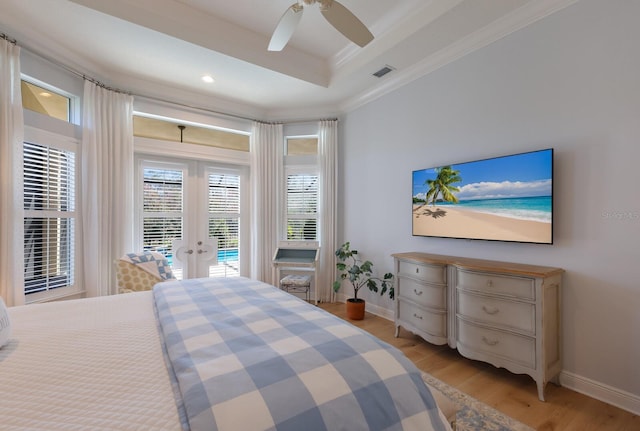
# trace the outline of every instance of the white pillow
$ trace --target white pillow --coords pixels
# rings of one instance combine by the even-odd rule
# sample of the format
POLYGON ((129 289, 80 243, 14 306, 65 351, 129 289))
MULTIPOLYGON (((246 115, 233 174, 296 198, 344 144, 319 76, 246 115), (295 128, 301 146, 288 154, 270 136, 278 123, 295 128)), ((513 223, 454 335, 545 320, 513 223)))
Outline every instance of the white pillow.
POLYGON ((2 297, 0 297, 0 348, 7 344, 11 336, 11 326, 10 322, 7 308, 2 297))

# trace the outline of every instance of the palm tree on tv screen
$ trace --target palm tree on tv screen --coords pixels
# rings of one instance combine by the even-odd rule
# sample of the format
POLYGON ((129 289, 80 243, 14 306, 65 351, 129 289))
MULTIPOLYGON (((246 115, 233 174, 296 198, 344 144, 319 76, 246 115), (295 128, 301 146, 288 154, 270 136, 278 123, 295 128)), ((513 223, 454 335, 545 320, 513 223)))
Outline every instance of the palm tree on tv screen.
POLYGON ((441 199, 447 202, 458 203, 458 198, 453 194, 460 191, 458 187, 451 185, 462 181, 459 171, 455 170, 449 165, 434 169, 437 175, 435 179, 429 179, 425 182, 430 188, 426 195, 426 203, 428 204, 431 199, 432 206, 435 206, 439 195, 441 199))

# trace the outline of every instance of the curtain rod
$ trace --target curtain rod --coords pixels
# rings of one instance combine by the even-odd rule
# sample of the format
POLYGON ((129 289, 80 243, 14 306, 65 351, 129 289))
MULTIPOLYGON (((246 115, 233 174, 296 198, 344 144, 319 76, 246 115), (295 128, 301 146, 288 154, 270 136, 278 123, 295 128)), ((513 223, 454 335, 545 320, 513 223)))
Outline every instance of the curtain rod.
MULTIPOLYGON (((151 96, 110 87, 99 81, 57 60, 53 59, 30 47, 26 46, 21 47, 44 60, 73 74, 83 79, 109 90, 133 96, 147 99, 158 102, 165 103, 185 108, 198 110, 212 114, 225 117, 267 124, 295 124, 321 121, 326 119, 280 121, 271 122, 247 117, 240 115, 227 113, 208 108, 201 107, 179 102, 167 100, 156 96, 151 96)), ((17 46, 17 41, 4 33, 0 33, 0 38, 4 39, 17 46)), ((337 118, 329 118, 328 121, 337 121, 337 118)))
POLYGON ((89 77, 85 75, 81 75, 83 79, 92 83, 99 87, 104 88, 104 89, 118 93, 125 94, 132 96, 132 92, 126 91, 111 87, 93 78, 89 77))
POLYGON ((17 42, 16 40, 11 38, 6 34, 2 32, 1 34, 0 32, 0 39, 6 40, 6 41, 15 45, 17 44, 17 42))

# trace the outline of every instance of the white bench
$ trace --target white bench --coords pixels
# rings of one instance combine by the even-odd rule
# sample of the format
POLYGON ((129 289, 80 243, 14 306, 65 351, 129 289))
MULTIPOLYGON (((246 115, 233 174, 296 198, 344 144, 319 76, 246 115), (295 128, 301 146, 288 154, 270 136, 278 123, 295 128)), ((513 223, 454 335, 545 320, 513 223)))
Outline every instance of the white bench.
POLYGON ((290 293, 304 293, 306 301, 310 301, 311 276, 305 275, 295 275, 291 274, 286 276, 280 280, 280 288, 290 293))

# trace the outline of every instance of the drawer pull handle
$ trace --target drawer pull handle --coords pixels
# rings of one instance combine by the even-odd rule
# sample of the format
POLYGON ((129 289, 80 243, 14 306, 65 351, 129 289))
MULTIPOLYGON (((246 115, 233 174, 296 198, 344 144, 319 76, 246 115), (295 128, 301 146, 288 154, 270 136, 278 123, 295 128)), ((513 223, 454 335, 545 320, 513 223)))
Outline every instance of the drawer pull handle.
POLYGON ((482 308, 482 310, 486 313, 490 315, 494 315, 498 313, 499 312, 499 308, 494 308, 490 309, 483 305, 482 308))
POLYGON ((486 285, 486 286, 490 288, 494 285, 493 284, 492 280, 487 280, 486 285))
POLYGON ((422 320, 423 318, 422 316, 418 315, 415 313, 413 313, 413 315, 414 317, 419 319, 422 320))
POLYGON ((414 291, 415 295, 419 296, 420 295, 424 292, 420 291, 418 291, 418 290, 414 288, 414 291))
POLYGON ((416 268, 416 272, 418 275, 419 271, 419 268, 416 268))
POLYGON ((483 336, 482 339, 482 341, 486 344, 490 346, 494 346, 498 344, 499 342, 500 341, 496 339, 494 340, 490 340, 483 336))

